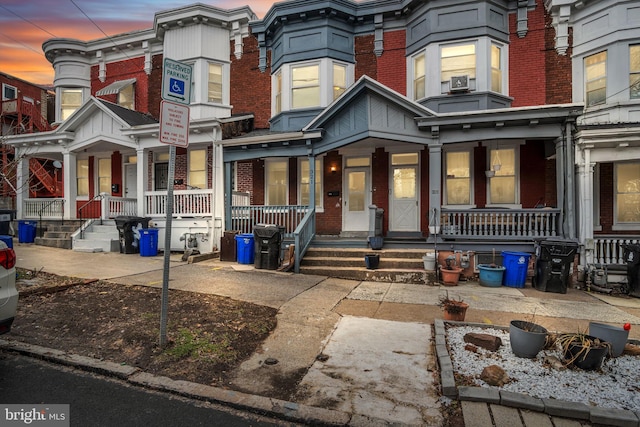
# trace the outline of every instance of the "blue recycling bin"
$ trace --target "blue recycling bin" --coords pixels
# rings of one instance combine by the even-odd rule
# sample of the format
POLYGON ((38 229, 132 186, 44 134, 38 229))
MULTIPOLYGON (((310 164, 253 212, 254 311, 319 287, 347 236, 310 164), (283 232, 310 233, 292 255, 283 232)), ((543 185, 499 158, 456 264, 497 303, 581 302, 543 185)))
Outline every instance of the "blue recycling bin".
POLYGON ((157 256, 158 252, 158 229, 150 228, 140 230, 140 255, 147 257, 153 256, 157 256))
POLYGON ((18 239, 19 243, 33 243, 35 240, 37 228, 37 221, 18 220, 18 239))
POLYGON ((240 264, 253 264, 255 255, 254 252, 254 235, 251 233, 247 233, 243 234, 237 234, 235 237, 236 241, 237 253, 237 262, 240 264))
POLYGON ((503 265, 505 268, 503 279, 503 285, 509 287, 520 288, 524 288, 527 276, 528 267, 531 254, 528 253, 503 251, 501 254, 503 258, 503 265))
POLYGON ((0 241, 4 242, 8 248, 13 248, 13 237, 10 235, 0 235, 0 241))

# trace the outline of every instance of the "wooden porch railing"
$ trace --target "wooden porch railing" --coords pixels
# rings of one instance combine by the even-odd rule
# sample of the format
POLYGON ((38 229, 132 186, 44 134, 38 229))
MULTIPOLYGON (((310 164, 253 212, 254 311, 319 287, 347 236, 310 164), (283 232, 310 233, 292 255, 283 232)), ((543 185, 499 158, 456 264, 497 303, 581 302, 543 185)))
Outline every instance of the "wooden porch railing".
POLYGON ((243 233, 252 233, 253 229, 256 224, 274 224, 284 228, 284 237, 292 237, 294 232, 301 222, 303 218, 310 210, 308 206, 296 205, 264 206, 252 205, 250 206, 232 206, 231 212, 232 212, 231 224, 233 230, 237 230, 243 233))
POLYGON ((477 239, 498 238, 502 240, 532 240, 536 238, 554 237, 561 236, 559 223, 560 209, 541 208, 543 209, 469 209, 465 210, 449 209, 442 209, 440 220, 440 235, 445 239, 477 239))
POLYGON ((23 219, 61 219, 64 215, 64 199, 58 198, 38 198, 36 199, 26 199, 24 202, 23 219))
POLYGON ((640 244, 640 239, 638 236, 604 235, 598 235, 594 237, 594 250, 593 263, 596 264, 608 265, 613 264, 626 264, 623 258, 624 252, 622 246, 624 244, 640 244))
MULTIPOLYGON (((173 216, 201 217, 206 216, 212 216, 213 189, 198 189, 196 190, 175 190, 173 197, 173 216)), ((145 215, 149 217, 166 217, 166 213, 167 191, 150 191, 145 193, 145 215)))
POLYGON ((315 222, 316 220, 315 209, 309 209, 308 211, 302 219, 300 223, 293 233, 294 237, 295 251, 295 262, 294 269, 295 273, 299 273, 301 262, 315 234, 315 222))

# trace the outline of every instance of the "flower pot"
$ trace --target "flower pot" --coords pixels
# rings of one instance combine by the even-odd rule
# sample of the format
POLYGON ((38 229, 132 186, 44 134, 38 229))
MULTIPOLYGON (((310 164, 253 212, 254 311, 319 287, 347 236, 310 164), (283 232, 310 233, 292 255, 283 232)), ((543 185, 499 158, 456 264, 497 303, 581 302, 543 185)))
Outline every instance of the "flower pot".
POLYGON ((440 230, 440 226, 430 226, 428 227, 429 231, 429 234, 439 234, 440 230))
POLYGON ((367 269, 377 269, 379 265, 379 254, 368 254, 366 255, 365 256, 365 264, 367 269))
POLYGON ((469 306, 467 303, 458 301, 448 303, 443 306, 443 314, 444 320, 460 321, 464 321, 466 314, 466 312, 469 306))
POLYGON ((625 345, 627 342, 629 331, 623 329, 623 328, 595 322, 589 322, 589 334, 608 342, 611 343, 611 357, 619 357, 623 353, 625 345))
POLYGON ((439 271, 441 272, 442 281, 444 285, 455 286, 458 284, 460 274, 464 270, 461 268, 457 268, 447 269, 443 268, 439 271))
POLYGON ((435 253, 428 253, 423 256, 424 269, 427 270, 435 270, 436 260, 436 258, 435 253))
POLYGON ((510 343, 512 351, 517 357, 528 358, 535 358, 539 352, 543 349, 546 341, 548 331, 543 327, 534 323, 520 320, 512 320, 510 323, 510 343))
POLYGON ((505 267, 501 266, 494 266, 486 264, 478 264, 479 274, 479 282, 481 286, 492 287, 500 287, 502 284, 505 267))
POLYGON ((581 335, 583 340, 590 340, 588 346, 583 346, 580 339, 576 339, 573 341, 565 341, 563 348, 563 355, 565 362, 569 364, 584 370, 595 370, 601 368, 602 365, 605 358, 610 352, 610 344, 606 343, 599 345, 595 345, 594 340, 602 341, 592 335, 581 335))

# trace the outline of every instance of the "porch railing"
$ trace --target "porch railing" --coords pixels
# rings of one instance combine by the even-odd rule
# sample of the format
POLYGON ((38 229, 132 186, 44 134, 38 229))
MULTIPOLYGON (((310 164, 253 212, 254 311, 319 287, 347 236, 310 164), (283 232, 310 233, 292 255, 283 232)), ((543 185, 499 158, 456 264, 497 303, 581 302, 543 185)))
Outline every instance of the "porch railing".
MULTIPOLYGON (((212 216, 213 189, 200 189, 198 190, 175 190, 173 197, 173 215, 176 216, 198 217, 203 216, 212 216)), ((146 216, 153 217, 166 217, 167 195, 167 191, 150 191, 145 193, 145 208, 146 216)))
POLYGON ((632 237, 628 236, 612 235, 607 236, 601 235, 594 236, 594 253, 593 262, 596 264, 610 265, 611 264, 626 264, 623 258, 624 252, 622 246, 624 244, 640 244, 640 239, 636 236, 632 237))
POLYGON ((299 273, 301 262, 315 234, 315 222, 316 218, 315 213, 315 209, 309 209, 298 225, 293 233, 295 248, 295 262, 294 269, 295 273, 299 273))
POLYGON ((284 233, 285 237, 292 237, 294 232, 301 222, 303 218, 309 211, 309 207, 300 205, 288 205, 272 206, 253 205, 249 206, 232 206, 231 213, 232 211, 231 225, 233 230, 237 230, 243 233, 252 233, 253 229, 256 224, 274 224, 284 228, 284 233))
POLYGON ((64 215, 64 199, 58 198, 39 198, 35 199, 26 199, 24 202, 24 211, 22 215, 24 219, 61 219, 64 215))
POLYGON ((137 216, 137 200, 133 198, 124 198, 107 196, 102 204, 102 218, 114 218, 118 216, 137 216))
POLYGON ((534 238, 555 237, 561 235, 559 226, 560 214, 560 209, 541 208, 543 209, 469 209, 465 210, 449 209, 441 209, 440 234, 445 239, 478 239, 497 238, 507 240, 530 240, 534 238))

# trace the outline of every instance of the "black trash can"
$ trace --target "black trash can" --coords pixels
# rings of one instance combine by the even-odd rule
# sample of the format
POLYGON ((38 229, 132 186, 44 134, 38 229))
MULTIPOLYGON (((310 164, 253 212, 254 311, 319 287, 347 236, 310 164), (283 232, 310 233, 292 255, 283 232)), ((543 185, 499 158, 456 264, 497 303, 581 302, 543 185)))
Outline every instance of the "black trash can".
POLYGON ((119 232, 120 248, 120 253, 131 254, 140 253, 140 230, 148 228, 148 225, 150 218, 137 217, 133 216, 119 216, 115 218, 116 225, 119 232))
POLYGON ((629 295, 640 298, 640 244, 623 244, 622 247, 624 251, 623 254, 624 259, 627 264, 627 275, 629 290, 629 295))
POLYGON ((237 259, 237 252, 236 241, 235 236, 241 232, 234 230, 224 232, 223 236, 221 237, 220 252, 220 261, 230 261, 235 262, 237 259))
POLYGON ((536 289, 546 292, 563 293, 567 293, 567 287, 571 271, 570 266, 573 261, 578 248, 577 242, 570 240, 549 239, 538 241, 536 247, 536 259, 535 274, 533 278, 533 284, 536 289))
POLYGON ((0 235, 10 235, 11 222, 16 218, 16 210, 10 210, 2 209, 0 212, 0 235))
POLYGON ((255 252, 255 257, 254 264, 255 268, 260 269, 276 270, 279 266, 280 262, 280 248, 282 240, 282 231, 277 225, 271 224, 257 224, 254 228, 255 252))

